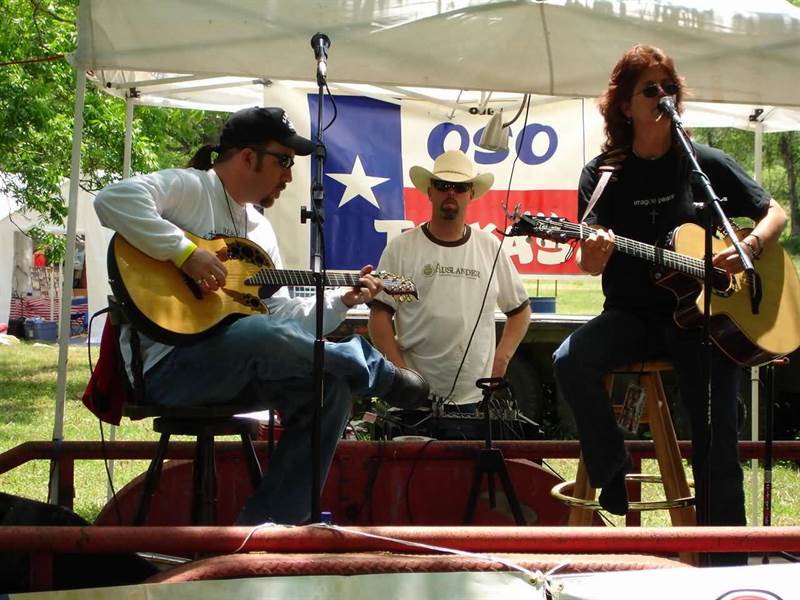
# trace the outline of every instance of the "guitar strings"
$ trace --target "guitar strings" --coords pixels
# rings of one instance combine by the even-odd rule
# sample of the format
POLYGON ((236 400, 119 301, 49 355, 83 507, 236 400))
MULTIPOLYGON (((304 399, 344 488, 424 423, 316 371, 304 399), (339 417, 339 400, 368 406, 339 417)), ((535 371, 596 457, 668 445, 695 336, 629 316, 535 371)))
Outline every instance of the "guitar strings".
MULTIPOLYGON (((698 278, 703 278, 705 271, 704 259, 687 256, 668 249, 650 245, 639 241, 626 238, 616 238, 614 245, 630 254, 642 258, 648 258, 665 266, 688 272, 698 278)), ((562 222, 558 225, 564 230, 570 233, 577 233, 580 239, 584 240, 590 235, 586 230, 590 228, 583 223, 577 224, 566 222, 562 222)), ((714 267, 714 274, 720 277, 736 279, 723 269, 718 267, 714 267)), ((751 286, 749 278, 744 277, 740 283, 743 289, 751 286)))

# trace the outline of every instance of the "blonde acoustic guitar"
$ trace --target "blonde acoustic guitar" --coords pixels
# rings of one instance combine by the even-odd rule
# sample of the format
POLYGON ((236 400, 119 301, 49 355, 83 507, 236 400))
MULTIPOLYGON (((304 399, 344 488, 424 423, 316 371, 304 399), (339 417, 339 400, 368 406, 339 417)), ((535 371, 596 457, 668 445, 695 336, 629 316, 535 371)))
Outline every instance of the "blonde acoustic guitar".
MULTIPOLYGON (((213 253, 224 262, 228 272, 225 286, 214 292, 203 291, 200 286, 169 261, 156 260, 137 249, 119 234, 115 234, 109 247, 108 268, 111 287, 127 318, 135 327, 155 340, 174 345, 184 344, 208 336, 219 328, 241 317, 267 313, 268 309, 261 300, 269 297, 283 286, 314 286, 315 274, 309 271, 275 269, 269 254, 250 240, 232 236, 206 240, 186 232, 187 237, 201 248, 213 253)), ((372 272, 383 281, 384 291, 400 301, 410 301, 418 296, 413 281, 384 272, 372 272)), ((360 287, 359 274, 346 272, 326 272, 325 285, 329 287, 360 287)))

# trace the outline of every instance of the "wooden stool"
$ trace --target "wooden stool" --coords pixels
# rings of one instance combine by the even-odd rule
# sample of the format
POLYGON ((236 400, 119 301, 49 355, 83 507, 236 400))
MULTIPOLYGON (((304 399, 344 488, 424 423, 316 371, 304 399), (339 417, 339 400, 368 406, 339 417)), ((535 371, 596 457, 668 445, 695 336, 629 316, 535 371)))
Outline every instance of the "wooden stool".
POLYGON ((239 435, 242 443, 242 450, 254 488, 260 484, 262 473, 252 440, 259 433, 260 423, 255 419, 233 416, 242 413, 252 412, 252 407, 229 405, 184 408, 131 404, 127 404, 124 410, 125 415, 134 419, 154 416, 153 429, 161 434, 156 451, 147 472, 138 509, 134 521, 134 525, 144 525, 152 499, 157 489, 171 435, 188 435, 196 438, 195 458, 193 462, 191 523, 197 525, 211 525, 216 523, 216 506, 217 498, 214 442, 215 436, 230 435, 239 435))
MULTIPOLYGON (((640 376, 640 384, 646 394, 645 414, 649 424, 666 498, 666 502, 630 502, 630 510, 650 510, 668 508, 673 526, 696 526, 695 511, 684 469, 660 373, 673 370, 672 363, 665 361, 648 361, 616 369, 606 376, 606 388, 611 398, 615 374, 631 374, 640 376)), ((587 526, 592 524, 593 511, 601 507, 595 501, 595 488, 591 487, 582 454, 575 481, 560 484, 553 489, 553 495, 571 506, 568 525, 587 526), (562 491, 572 486, 572 496, 565 496, 562 491)), ((650 478, 639 475, 628 475, 629 480, 650 482, 650 478)))

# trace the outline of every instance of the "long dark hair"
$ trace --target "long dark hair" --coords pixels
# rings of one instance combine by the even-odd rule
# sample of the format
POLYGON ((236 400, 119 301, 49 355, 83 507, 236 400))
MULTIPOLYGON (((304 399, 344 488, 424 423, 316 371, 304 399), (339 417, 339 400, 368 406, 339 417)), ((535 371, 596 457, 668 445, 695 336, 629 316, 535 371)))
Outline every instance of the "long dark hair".
POLYGON ((631 101, 634 88, 642 73, 649 68, 655 66, 663 66, 669 75, 679 86, 675 101, 678 112, 682 112, 684 91, 683 79, 678 75, 672 58, 657 47, 645 45, 636 45, 625 52, 612 71, 607 90, 599 99, 599 109, 605 121, 605 132, 606 138, 602 148, 603 152, 630 146, 633 140, 633 126, 621 110, 622 103, 631 101))

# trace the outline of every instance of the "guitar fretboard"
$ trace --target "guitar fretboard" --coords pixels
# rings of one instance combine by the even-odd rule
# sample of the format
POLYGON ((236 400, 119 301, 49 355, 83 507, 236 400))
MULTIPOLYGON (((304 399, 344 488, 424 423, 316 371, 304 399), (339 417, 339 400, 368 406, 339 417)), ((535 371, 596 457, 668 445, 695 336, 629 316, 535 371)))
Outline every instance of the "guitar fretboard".
MULTIPOLYGON (((620 236, 615 236, 615 250, 694 277, 700 279, 704 277, 705 270, 704 263, 702 259, 685 255, 668 249, 662 248, 620 236)), ((571 223, 564 221, 554 222, 524 215, 520 218, 526 221, 537 230, 549 232, 545 237, 555 239, 561 232, 567 237, 582 240, 587 240, 595 230, 587 225, 571 223)), ((715 275, 724 278, 726 277, 724 269, 714 268, 715 275)))
MULTIPOLYGON (((629 255, 634 256, 685 274, 702 279, 705 272, 704 264, 702 260, 694 257, 690 257, 676 252, 620 236, 615 236, 615 249, 629 255)), ((580 229, 580 240, 586 240, 594 230, 584 224, 574 226, 580 229)))
MULTIPOLYGON (((296 286, 311 286, 315 285, 315 273, 310 271, 274 269, 265 269, 260 270, 248 278, 248 284, 263 285, 296 286)), ((324 283, 326 287, 360 287, 363 285, 359 281, 359 276, 351 273, 341 272, 332 272, 328 271, 324 283)))

